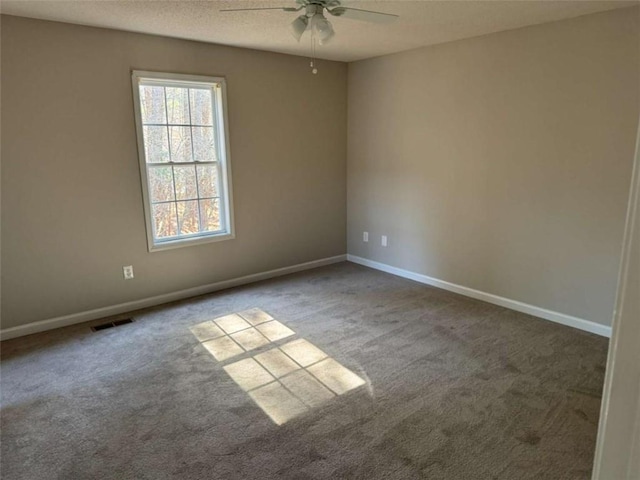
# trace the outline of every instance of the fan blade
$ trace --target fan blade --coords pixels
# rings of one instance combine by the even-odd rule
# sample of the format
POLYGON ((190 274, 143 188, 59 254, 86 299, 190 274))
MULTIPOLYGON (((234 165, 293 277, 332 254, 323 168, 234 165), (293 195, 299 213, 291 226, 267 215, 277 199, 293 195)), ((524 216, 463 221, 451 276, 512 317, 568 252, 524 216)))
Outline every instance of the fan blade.
POLYGON ((289 12, 296 12, 302 9, 303 7, 298 8, 292 7, 262 7, 260 8, 250 8, 228 9, 222 9, 218 11, 223 12, 228 12, 249 11, 253 11, 274 10, 279 10, 289 12))
POLYGON ((360 9, 345 7, 336 7, 332 9, 326 9, 330 14, 335 16, 370 22, 377 23, 389 23, 395 21, 399 16, 397 15, 360 9))

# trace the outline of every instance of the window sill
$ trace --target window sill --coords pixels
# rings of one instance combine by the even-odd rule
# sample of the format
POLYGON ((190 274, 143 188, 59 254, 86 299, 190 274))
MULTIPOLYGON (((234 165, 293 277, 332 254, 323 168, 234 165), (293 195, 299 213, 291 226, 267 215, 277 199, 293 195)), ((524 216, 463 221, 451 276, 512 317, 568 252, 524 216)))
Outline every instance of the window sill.
POLYGON ((230 233, 227 232, 213 235, 201 236, 190 238, 159 242, 155 244, 151 243, 149 245, 149 252, 153 252, 179 248, 216 242, 234 239, 236 235, 232 232, 230 233))

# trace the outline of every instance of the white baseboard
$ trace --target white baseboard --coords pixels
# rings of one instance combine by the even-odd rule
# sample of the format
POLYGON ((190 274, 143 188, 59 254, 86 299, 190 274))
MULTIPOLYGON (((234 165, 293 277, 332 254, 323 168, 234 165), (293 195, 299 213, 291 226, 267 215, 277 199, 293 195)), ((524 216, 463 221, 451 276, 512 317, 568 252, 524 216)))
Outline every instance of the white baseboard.
POLYGON ((156 296, 63 316, 0 330, 0 340, 6 340, 88 321, 128 312, 209 293, 297 272, 311 269, 344 261, 348 259, 346 255, 339 255, 281 268, 187 289, 156 296))
POLYGON ((445 281, 392 266, 353 255, 347 254, 348 261, 415 281, 440 288, 473 298, 521 312, 606 337, 611 337, 611 327, 603 325, 587 320, 575 317, 495 295, 445 281))

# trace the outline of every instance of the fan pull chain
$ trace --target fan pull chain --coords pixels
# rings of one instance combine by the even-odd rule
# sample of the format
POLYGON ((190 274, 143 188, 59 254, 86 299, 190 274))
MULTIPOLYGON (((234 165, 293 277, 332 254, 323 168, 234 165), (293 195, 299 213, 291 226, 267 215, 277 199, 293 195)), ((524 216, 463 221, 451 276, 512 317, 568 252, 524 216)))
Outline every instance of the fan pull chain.
POLYGON ((315 65, 316 61, 316 42, 315 33, 312 29, 311 34, 311 54, 310 65, 311 71, 314 75, 318 73, 318 69, 315 65))

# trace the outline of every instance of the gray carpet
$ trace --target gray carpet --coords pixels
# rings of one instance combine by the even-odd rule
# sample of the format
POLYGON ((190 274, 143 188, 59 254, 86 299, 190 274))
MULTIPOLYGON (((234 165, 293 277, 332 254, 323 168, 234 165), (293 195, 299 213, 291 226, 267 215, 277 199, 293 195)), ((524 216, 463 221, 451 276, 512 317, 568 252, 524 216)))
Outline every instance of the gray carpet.
POLYGON ((342 263, 134 313, 134 323, 96 332, 89 331, 98 321, 2 342, 1 474, 3 479, 267 479, 588 479, 591 472, 606 357, 607 339, 359 266, 342 263), (305 339, 366 383, 311 407, 279 425, 229 376, 224 366, 295 339, 305 339), (225 361, 217 361, 189 329, 197 324, 257 306, 294 331, 296 335, 225 361))

